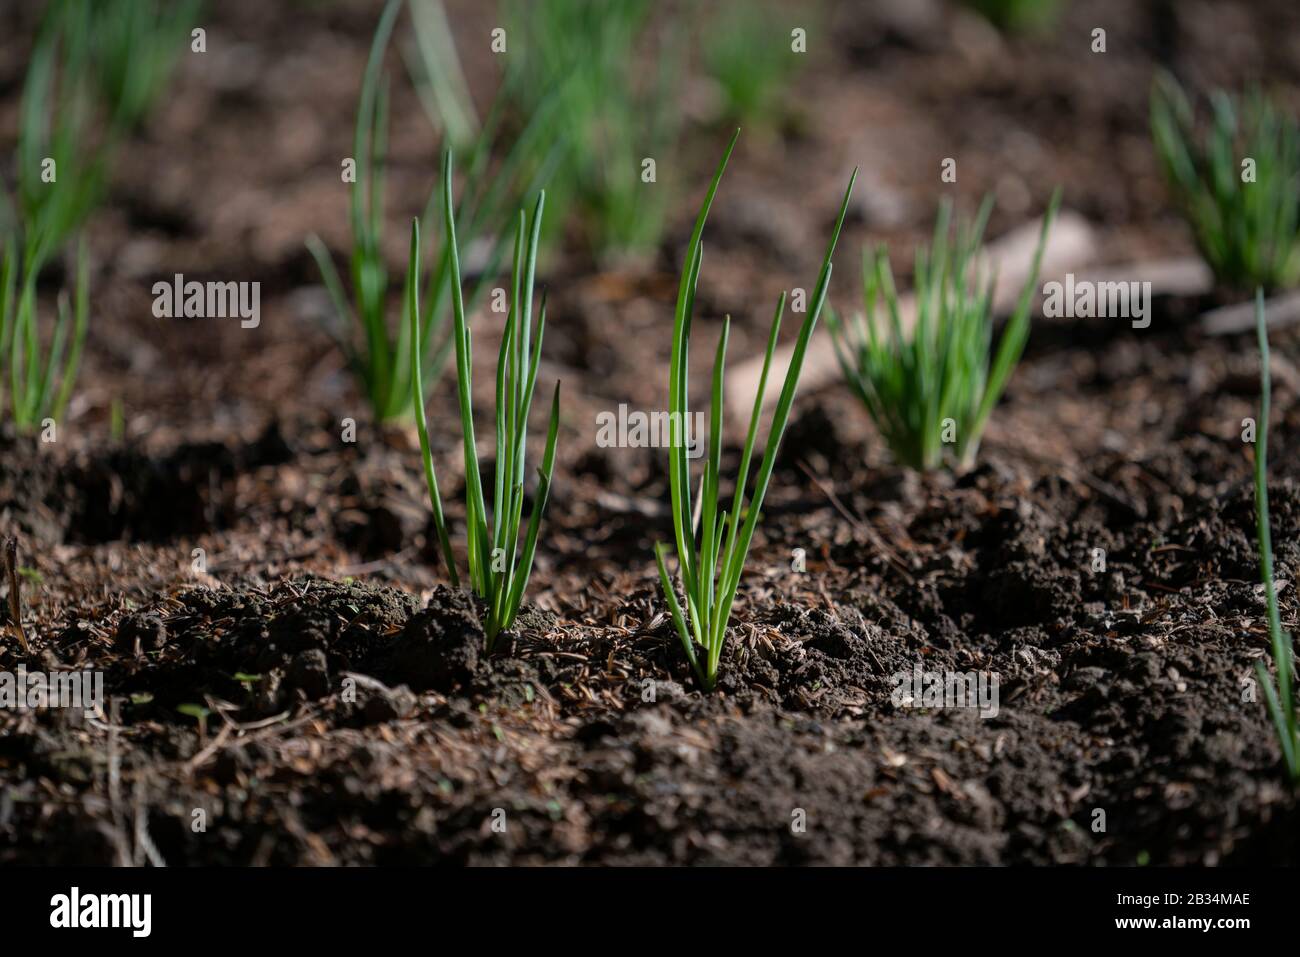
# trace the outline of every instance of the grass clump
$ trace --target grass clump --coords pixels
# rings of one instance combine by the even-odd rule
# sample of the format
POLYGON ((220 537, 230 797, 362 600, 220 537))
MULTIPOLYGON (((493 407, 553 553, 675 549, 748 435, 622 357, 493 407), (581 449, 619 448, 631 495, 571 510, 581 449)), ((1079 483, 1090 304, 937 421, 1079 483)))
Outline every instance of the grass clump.
POLYGON ((729 510, 720 507, 720 486, 724 367, 730 320, 725 321, 717 347, 712 374, 710 435, 697 510, 693 508, 684 430, 690 418, 687 384, 690 334, 702 257, 702 233, 713 200, 740 131, 736 132, 721 160, 697 218, 686 256, 676 304, 669 382, 669 421, 673 434, 669 454, 671 504, 680 579, 685 598, 684 610, 666 566, 664 545, 656 542, 655 551, 663 592, 685 653, 703 689, 711 690, 716 684, 727 624, 795 394, 807 347, 826 297, 832 270, 831 260, 845 217, 856 171, 850 179, 807 314, 803 322, 770 427, 754 489, 747 502, 745 496, 766 385, 785 303, 784 293, 779 300, 767 343, 763 366, 729 510))
MULTIPOLYGON (((705 72, 717 83, 724 101, 724 113, 727 119, 737 122, 761 121, 774 113, 778 94, 802 58, 791 50, 790 30, 784 26, 779 7, 766 0, 743 0, 723 4, 715 16, 703 24, 702 56, 705 72)), ((816 13, 810 10, 803 13, 805 17, 816 13)))
POLYGON ((1258 91, 1240 99, 1218 90, 1210 97, 1211 115, 1208 125, 1199 127, 1191 101, 1171 75, 1163 74, 1154 81, 1151 97, 1151 127, 1153 140, 1168 182, 1191 227, 1198 248, 1220 283, 1240 291, 1262 285, 1266 290, 1295 286, 1300 277, 1300 127, 1258 91))
POLYGON ((25 269, 37 273, 81 226, 102 197, 110 160, 122 137, 139 124, 165 84, 200 4, 191 0, 164 7, 148 0, 101 0, 95 4, 69 0, 54 0, 43 18, 26 73, 19 118, 16 203, 6 213, 8 231, 22 234, 25 269))
POLYGON ((20 432, 31 432, 48 419, 59 420, 69 400, 76 378, 88 320, 88 268, 84 240, 80 245, 77 260, 75 294, 71 303, 66 292, 59 296, 51 342, 42 343, 38 315, 35 274, 25 269, 14 236, 5 237, 0 259, 0 364, 0 406, 7 403, 10 417, 20 432))
POLYGON ((96 81, 108 108, 110 121, 117 129, 130 130, 141 123, 164 86, 180 54, 185 50, 190 31, 197 19, 203 0, 98 0, 92 7, 92 24, 98 50, 95 60, 96 81))
POLYGON ((51 329, 43 335, 37 300, 37 283, 48 262, 62 254, 102 198, 113 153, 123 137, 142 120, 161 89, 183 47, 183 37, 197 13, 197 0, 164 6, 147 0, 100 0, 96 3, 53 0, 46 9, 27 67, 20 106, 14 194, 0 185, 0 399, 20 432, 30 432, 46 419, 59 419, 67 405, 77 375, 88 319, 88 269, 84 243, 79 245, 73 293, 60 295, 51 329))
POLYGON ((996 352, 992 352, 993 327, 992 280, 977 260, 992 201, 986 198, 973 223, 953 222, 952 205, 941 203, 932 244, 917 248, 914 270, 916 313, 911 331, 905 331, 887 250, 865 251, 863 270, 865 316, 843 322, 832 310, 827 316, 843 377, 865 406, 899 464, 920 470, 937 469, 950 454, 962 469, 973 465, 987 421, 1023 352, 1029 334, 1031 306, 1045 241, 1060 201, 1059 189, 1045 214, 1029 277, 1000 338, 996 352), (878 300, 883 300, 887 320, 877 313, 878 300))
POLYGON ((652 5, 646 0, 512 0, 506 7, 510 41, 504 92, 520 115, 530 116, 553 100, 561 118, 563 160, 547 187, 563 207, 579 212, 586 244, 603 256, 635 255, 654 249, 662 233, 670 191, 660 177, 680 122, 677 90, 683 70, 685 44, 677 29, 669 26, 657 45, 650 29, 652 5), (656 159, 656 183, 643 182, 643 160, 656 159))
POLYGON ((1262 660, 1256 662, 1257 677, 1264 692, 1267 711, 1274 725, 1282 752, 1285 772, 1292 783, 1300 786, 1300 730, 1297 721, 1293 684, 1295 675, 1294 653, 1291 636, 1282 629, 1274 582, 1267 482, 1267 446, 1271 388, 1269 370, 1269 355, 1263 289, 1256 292, 1256 321, 1261 360, 1261 394, 1255 462, 1255 487, 1257 526, 1260 554, 1260 570, 1265 592, 1271 649, 1277 678, 1275 684, 1262 660))
MULTIPOLYGON (((443 317, 453 282, 447 236, 430 269, 414 279, 424 287, 420 337, 412 338, 410 323, 399 320, 393 330, 388 319, 389 278, 382 248, 389 96, 382 74, 384 57, 402 7, 402 0, 388 0, 374 34, 359 97, 353 147, 355 178, 350 187, 349 220, 353 240, 349 268, 353 296, 351 304, 328 250, 317 236, 308 236, 307 245, 317 263, 332 302, 335 317, 327 326, 362 388, 378 422, 404 417, 411 412, 413 358, 418 359, 422 380, 437 377, 449 356, 454 338, 443 317)), ((550 153, 547 112, 535 117, 518 136, 495 171, 489 168, 490 157, 501 133, 497 119, 480 128, 470 105, 456 96, 455 65, 440 54, 449 41, 438 33, 436 16, 440 8, 414 4, 417 40, 413 71, 422 92, 436 104, 455 104, 457 122, 443 125, 449 144, 469 160, 468 188, 456 212, 466 246, 490 236, 482 276, 493 275, 506 253, 509 234, 508 197, 513 187, 530 193, 544 177, 550 153)), ((424 207, 423 222, 436 222, 441 194, 435 184, 424 207)), ((471 306, 485 289, 484 280, 477 284, 471 296, 471 306)))
POLYGON ((22 237, 23 272, 34 277, 80 228, 102 196, 108 166, 108 148, 96 121, 90 40, 92 24, 88 6, 58 3, 49 10, 35 43, 25 79, 20 109, 17 151, 17 194, 11 231, 22 237))
MULTIPOLYGON (((528 421, 535 389, 545 324, 545 301, 541 305, 535 329, 533 322, 533 285, 546 193, 540 193, 530 219, 521 209, 515 237, 510 305, 498 358, 496 377, 496 453, 490 518, 477 454, 471 391, 472 348, 462 292, 452 189, 452 158, 449 151, 444 158, 443 187, 445 226, 451 270, 451 292, 459 406, 463 440, 469 582, 475 594, 486 603, 486 646, 490 652, 499 633, 513 625, 530 575, 553 472, 559 417, 560 384, 556 383, 536 493, 521 548, 520 539, 525 482, 528 421)), ((425 474, 442 555, 453 584, 460 586, 430 448, 418 354, 412 352, 410 375, 425 474)), ((413 224, 406 287, 406 314, 413 342, 420 337, 421 312, 419 303, 420 233, 418 220, 413 224)))

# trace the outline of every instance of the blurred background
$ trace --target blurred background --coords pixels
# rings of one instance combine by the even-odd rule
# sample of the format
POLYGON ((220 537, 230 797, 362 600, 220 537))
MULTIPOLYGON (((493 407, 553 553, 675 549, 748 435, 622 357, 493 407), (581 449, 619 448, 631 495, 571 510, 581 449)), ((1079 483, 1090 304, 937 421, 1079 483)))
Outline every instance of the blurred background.
MULTIPOLYGON (((1037 217, 1059 183, 1068 206, 1101 229, 1108 262, 1192 252, 1191 236, 1171 205, 1149 137, 1148 100, 1154 75, 1168 69, 1192 93, 1263 85, 1293 115, 1300 72, 1300 11, 1288 1, 1196 2, 1105 0, 920 0, 674 3, 429 1, 402 8, 382 49, 386 185, 376 234, 394 297, 405 259, 409 218, 428 210, 444 146, 457 152, 457 191, 492 187, 465 255, 470 273, 491 265, 494 239, 511 234, 515 208, 541 183, 550 189, 541 277, 548 286, 554 330, 543 365, 573 385, 571 415, 620 400, 659 402, 663 377, 646 375, 648 356, 665 360, 677 271, 697 204, 732 128, 744 129, 710 225, 700 301, 706 322, 734 314, 732 356, 757 352, 779 290, 812 284, 838 196, 853 165, 862 168, 841 249, 833 299, 849 308, 859 298, 856 262, 865 243, 889 243, 900 275, 945 194, 970 213, 987 193, 995 197, 991 236, 1037 217), (956 159, 956 183, 940 179, 945 158, 956 159), (654 159, 654 184, 643 182, 645 158, 654 159), (1105 53, 1092 52, 1098 28, 1105 31, 1105 53), (496 29, 504 29, 504 50, 493 50, 496 29)), ((258 429, 271 417, 367 415, 366 401, 329 334, 332 307, 305 239, 314 234, 344 273, 353 242, 341 162, 353 155, 363 74, 383 2, 225 0, 198 4, 127 4, 154 12, 161 33, 178 28, 106 151, 101 194, 84 216, 93 305, 83 370, 68 412, 78 437, 120 430, 143 441, 258 429), (151 313, 151 283, 174 275, 261 283, 262 327, 251 331, 229 322, 156 320, 151 313), (205 30, 205 53, 191 50, 186 25, 205 30)), ((0 172, 7 190, 16 191, 23 92, 46 5, 27 1, 0 7, 0 172)), ((39 292, 50 300, 72 270, 69 245, 41 272, 39 292)), ((99 91, 119 109, 127 95, 111 90, 111 64, 99 91)))

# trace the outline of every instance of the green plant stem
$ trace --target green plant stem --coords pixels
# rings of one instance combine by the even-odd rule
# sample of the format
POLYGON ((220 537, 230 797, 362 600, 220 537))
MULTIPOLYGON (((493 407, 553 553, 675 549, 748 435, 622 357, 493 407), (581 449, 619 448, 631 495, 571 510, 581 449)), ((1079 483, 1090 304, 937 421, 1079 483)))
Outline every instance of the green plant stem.
POLYGON ((1271 386, 1269 370, 1269 354, 1263 292, 1261 287, 1256 294, 1256 314, 1257 334, 1261 357, 1261 393, 1255 464, 1256 517, 1260 554, 1260 570, 1265 592, 1271 648, 1277 677, 1276 689, 1263 662, 1256 662, 1257 676, 1265 694, 1266 706, 1277 733, 1287 774, 1293 784, 1300 784, 1300 737, 1297 733, 1297 720, 1293 684, 1295 670, 1294 653, 1290 636, 1282 629, 1274 581, 1267 481, 1267 449, 1271 386))

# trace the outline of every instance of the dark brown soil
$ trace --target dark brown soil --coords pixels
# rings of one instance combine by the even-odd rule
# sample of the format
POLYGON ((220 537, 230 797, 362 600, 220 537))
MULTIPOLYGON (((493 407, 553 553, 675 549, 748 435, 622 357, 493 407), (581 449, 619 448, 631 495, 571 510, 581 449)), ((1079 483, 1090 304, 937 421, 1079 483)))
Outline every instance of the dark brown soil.
MULTIPOLYGON (((155 855, 170 864, 1292 864, 1297 859, 1298 800, 1280 779, 1278 745, 1249 683, 1268 645, 1257 562, 1250 452, 1239 431, 1258 403, 1258 358, 1252 337, 1204 338, 1192 321, 1203 303, 1164 301, 1147 331, 1114 320, 1040 321, 972 473, 919 476, 895 467, 854 400, 838 387, 799 398, 732 620, 718 692, 697 689, 662 601, 650 546, 671 536, 665 463, 657 451, 597 448, 593 415, 618 404, 662 405, 674 282, 693 197, 683 197, 660 260, 639 271, 600 273, 574 249, 547 265, 552 307, 542 379, 564 378, 566 401, 556 479, 526 611, 489 657, 474 602, 444 585, 412 431, 375 428, 312 314, 320 297, 301 236, 313 230, 343 249, 346 201, 335 182, 375 6, 235 3, 213 10, 209 61, 187 63, 158 115, 118 165, 111 204, 92 229, 98 303, 80 396, 57 444, 0 433, 0 536, 19 536, 30 657, 7 639, 0 669, 103 668, 114 708, 104 721, 0 709, 0 863, 118 863, 155 855), (164 324, 148 315, 149 281, 188 269, 263 282, 263 327, 164 324), (917 668, 998 675, 999 713, 895 707, 893 675, 917 668), (126 409, 125 439, 108 438, 113 400, 126 409), (358 419, 357 444, 339 441, 342 418, 358 419)), ((775 291, 809 279, 844 170, 863 161, 870 181, 841 246, 838 294, 848 304, 860 245, 883 238, 907 248, 929 228, 938 156, 968 156, 959 201, 1000 194, 995 233, 1037 210, 1058 180, 1120 255, 1189 251, 1144 143, 1145 92, 1153 63, 1190 64, 1196 82, 1244 83, 1263 69, 1292 97, 1300 72, 1279 39, 1298 16, 1290 3, 1199 6, 1077 2, 1055 35, 1004 42, 968 15, 931 21, 841 5, 828 14, 837 49, 796 77, 788 127, 740 150, 711 224, 697 336, 709 344, 723 312, 737 316, 733 361, 758 351, 775 291), (1109 24, 1114 55, 1102 70, 1073 50, 1094 22, 1109 24), (782 205, 756 234, 748 204, 782 205)), ((1282 620, 1295 632, 1300 571, 1300 379, 1295 331, 1275 334, 1271 494, 1282 620)), ((454 524, 463 518, 453 394, 444 380, 430 403, 435 449, 454 524)), ((397 136, 393 195, 425 195, 433 146, 419 130, 397 136)), ((17 108, 11 41, 0 41, 0 130, 17 108)), ((695 128, 683 163, 707 170, 718 136, 695 128)), ((489 340, 475 381, 490 401, 489 340)), ((394 234, 409 211, 393 202, 394 234)))

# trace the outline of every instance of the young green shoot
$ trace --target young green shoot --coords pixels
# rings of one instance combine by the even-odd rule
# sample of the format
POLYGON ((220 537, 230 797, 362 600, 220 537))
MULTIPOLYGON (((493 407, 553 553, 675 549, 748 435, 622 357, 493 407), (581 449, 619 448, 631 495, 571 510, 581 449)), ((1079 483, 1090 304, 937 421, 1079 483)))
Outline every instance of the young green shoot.
POLYGON ((99 90, 105 99, 111 122, 117 129, 128 130, 139 125, 162 90, 178 57, 189 49, 190 32, 197 19, 202 0, 98 0, 92 7, 96 51, 95 66, 99 90))
POLYGON ((40 331, 35 274, 24 268, 15 238, 11 235, 4 238, 0 259, 0 364, 0 406, 7 403, 10 416, 19 432, 30 433, 48 419, 59 421, 70 398, 77 374, 88 322, 88 264, 84 241, 80 244, 76 270, 76 285, 72 304, 65 292, 59 296, 53 330, 45 344, 40 331))
MULTIPOLYGON (((349 218, 353 242, 350 264, 353 298, 351 305, 328 250, 317 236, 309 236, 306 243, 320 270, 333 307, 334 319, 326 325, 363 389, 377 422, 405 417, 412 409, 412 357, 418 357, 422 378, 436 378, 450 354, 454 339, 442 316, 453 281, 446 237, 426 276, 416 277, 424 286, 420 336, 412 339, 410 323, 400 320, 394 333, 388 319, 389 280, 382 247, 389 95, 383 76, 383 62, 403 1, 388 0, 373 36, 359 98, 353 148, 356 176, 350 187, 349 218)), ((489 160, 501 138, 499 114, 494 114, 482 128, 472 127, 462 114, 472 106, 459 104, 457 124, 445 124, 449 139, 474 133, 468 143, 457 143, 458 151, 469 158, 469 185, 456 213, 467 246, 482 236, 491 236, 483 277, 471 297, 471 306, 485 288, 486 277, 495 273, 508 248, 508 197, 513 187, 530 193, 546 178, 554 151, 550 145, 552 112, 532 118, 507 149, 497 169, 489 170, 489 160)), ((435 105, 450 102, 447 84, 440 84, 437 98, 426 88, 442 75, 422 59, 430 53, 429 12, 420 3, 413 7, 417 39, 413 70, 425 100, 435 105)), ((442 194, 435 185, 424 207, 423 222, 435 222, 442 194)))
POLYGON ((22 270, 34 278, 84 222, 101 197, 106 176, 109 150, 104 138, 96 132, 93 91, 92 24, 88 4, 57 3, 49 9, 34 46, 25 79, 19 117, 17 153, 17 224, 22 237, 22 270))
POLYGON ((661 235, 670 191, 666 182, 643 178, 651 174, 644 162, 669 153, 681 120, 675 91, 682 75, 683 45, 679 31, 669 27, 654 51, 655 70, 637 68, 652 38, 653 5, 645 0, 512 0, 504 7, 510 37, 528 37, 510 57, 503 91, 514 109, 527 117, 555 98, 565 162, 557 167, 547 190, 562 208, 579 211, 585 240, 596 253, 612 258, 655 249, 661 235))
POLYGON ((673 434, 669 452, 670 493, 680 580, 685 599, 685 607, 679 600, 665 561, 665 546, 656 542, 655 553, 664 595, 687 658, 703 689, 715 688, 729 619, 795 394, 807 347, 826 297, 832 270, 831 260, 845 218, 856 172, 850 178, 808 311, 802 325, 769 430, 754 488, 747 502, 745 496, 767 382, 785 303, 785 295, 780 296, 768 338, 764 361, 729 510, 720 506, 724 368, 730 318, 723 323, 712 372, 710 432, 698 508, 698 535, 693 507, 684 429, 690 417, 687 387, 690 333, 702 260, 702 233, 717 189, 740 132, 736 132, 722 157, 697 218, 683 266, 676 305, 669 380, 669 421, 673 434))
POLYGON ((1282 629, 1274 579, 1267 482, 1267 445, 1271 387, 1269 369, 1269 354, 1263 292, 1261 287, 1256 294, 1256 322, 1261 361, 1261 395, 1255 459, 1255 486, 1257 529, 1260 553, 1260 570, 1265 592, 1271 649, 1277 679, 1275 684, 1263 662, 1256 661, 1257 678, 1264 691, 1266 707, 1278 737, 1287 776, 1294 785, 1300 785, 1300 728, 1297 724, 1296 704, 1293 689, 1295 662, 1291 636, 1282 629))
POLYGON ((702 55, 704 70, 718 86, 723 98, 723 112, 728 119, 738 122, 764 122, 778 126, 782 114, 778 97, 790 75, 805 58, 792 51, 789 30, 783 27, 778 6, 767 0, 746 0, 740 3, 726 3, 717 7, 712 19, 702 25, 702 55))
POLYGON ((884 248, 864 253, 863 273, 865 316, 847 321, 828 310, 828 323, 844 378, 863 403, 898 463, 919 470, 937 469, 950 451, 962 469, 972 466, 988 419, 1023 352, 1029 333, 1031 307, 1045 241, 1061 199, 1057 190, 1044 217, 1029 276, 993 354, 992 279, 986 276, 977 259, 992 200, 984 201, 974 222, 953 224, 951 203, 941 203, 932 245, 918 248, 914 264, 916 316, 910 332, 905 329, 888 255, 884 248), (883 298, 887 320, 878 315, 877 304, 883 298))
POLYGON ((1221 284, 1239 291, 1261 286, 1268 290, 1295 286, 1300 280, 1300 126, 1258 91, 1239 99, 1219 89, 1210 96, 1211 122, 1199 129, 1191 101, 1172 77, 1164 73, 1156 78, 1151 95, 1151 131, 1168 183, 1191 228, 1199 250, 1221 284))
MULTIPOLYGON (((387 321, 388 278, 382 250, 384 178, 388 112, 388 88, 381 83, 383 57, 401 7, 399 0, 388 0, 373 37, 363 78, 354 132, 353 157, 355 176, 350 189, 349 218, 353 240, 350 267, 356 312, 348 306, 342 283, 322 242, 313 235, 306 242, 316 260, 337 313, 337 324, 328 327, 363 387, 378 422, 399 416, 410 399, 411 342, 409 325, 400 322, 396 340, 390 333, 387 321), (353 315, 361 328, 362 345, 358 347, 346 325, 353 315)), ((426 335, 432 330, 432 323, 425 323, 426 335)))
POLYGON ((78 252, 73 296, 60 295, 51 328, 43 334, 38 314, 37 283, 47 263, 59 256, 101 199, 112 155, 122 137, 141 120, 163 85, 184 43, 184 34, 197 11, 197 0, 184 0, 164 7, 153 0, 102 0, 96 3, 54 0, 48 5, 27 66, 19 112, 15 194, 0 185, 0 400, 20 432, 31 432, 45 420, 61 418, 75 383, 88 319, 87 262, 83 243, 78 252))
MULTIPOLYGON (((496 375, 495 458, 490 512, 478 460, 472 401, 472 345, 462 290, 452 189, 452 157, 449 150, 443 158, 443 205, 449 249, 458 399, 462 430, 466 496, 467 560, 471 589, 486 605, 484 626, 489 653, 499 634, 513 626, 529 579, 553 473, 559 418, 560 384, 555 387, 538 483, 526 529, 522 528, 528 423, 536 386, 545 322, 545 300, 541 304, 535 328, 533 320, 533 288, 546 193, 539 193, 531 218, 521 209, 515 236, 510 304, 498 358, 496 375)), ((459 584, 430 448, 418 357, 412 356, 411 380, 425 473, 442 554, 453 584, 459 584)), ((413 225, 406 291, 406 313, 413 341, 419 339, 421 315, 418 287, 420 242, 418 219, 413 225)))
POLYGON ((95 3, 54 0, 48 6, 28 64, 20 109, 17 154, 17 200, 12 203, 0 193, 0 232, 18 231, 22 235, 24 269, 37 275, 49 259, 60 252, 101 199, 111 158, 122 137, 139 124, 166 82, 176 58, 186 49, 186 34, 199 6, 197 0, 183 0, 163 6, 156 0, 99 0, 95 3))

